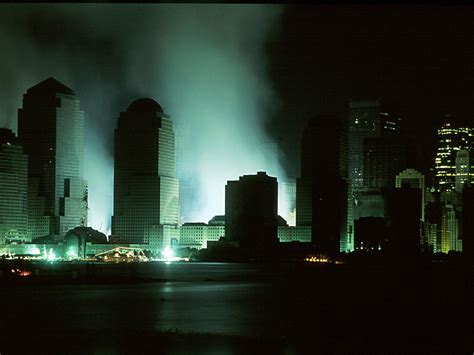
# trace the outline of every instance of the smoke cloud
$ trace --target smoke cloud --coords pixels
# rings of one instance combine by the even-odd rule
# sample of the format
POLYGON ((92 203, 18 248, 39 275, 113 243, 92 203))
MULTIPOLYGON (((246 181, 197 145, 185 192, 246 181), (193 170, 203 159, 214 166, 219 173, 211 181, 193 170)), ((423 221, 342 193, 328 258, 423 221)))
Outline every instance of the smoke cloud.
POLYGON ((284 175, 277 158, 278 147, 265 130, 265 123, 279 108, 279 100, 268 78, 265 44, 268 36, 278 28, 282 6, 234 5, 168 5, 68 4, 16 5, 2 4, 0 8, 0 45, 4 50, 0 62, 0 124, 16 130, 16 111, 21 105, 22 94, 32 85, 52 76, 74 89, 79 98, 86 117, 85 177, 89 185, 89 226, 109 232, 113 193, 113 135, 119 113, 138 97, 149 97, 158 101, 173 120, 177 143, 177 176, 182 187, 183 219, 206 221, 216 214, 224 214, 224 191, 226 181, 263 170, 281 179, 284 175))

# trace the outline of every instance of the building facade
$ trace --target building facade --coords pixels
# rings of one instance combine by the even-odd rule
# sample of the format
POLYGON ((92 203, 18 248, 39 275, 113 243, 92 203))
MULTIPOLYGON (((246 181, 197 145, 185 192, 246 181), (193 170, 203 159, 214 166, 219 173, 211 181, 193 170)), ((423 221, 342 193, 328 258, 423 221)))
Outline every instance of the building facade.
POLYGON ((347 133, 337 116, 321 115, 313 118, 304 129, 301 150, 301 177, 297 181, 297 212, 296 221, 297 226, 312 226, 312 242, 325 253, 333 255, 341 251, 345 252, 352 250, 352 233, 349 222, 351 215, 349 205, 349 185, 347 177, 348 171, 347 154, 347 133))
MULTIPOLYGON (((457 169, 460 170, 456 163, 458 151, 465 150, 471 154, 473 149, 474 140, 473 138, 474 130, 461 122, 452 118, 451 116, 446 116, 445 121, 437 131, 438 137, 438 143, 435 161, 435 182, 440 191, 452 191, 456 189, 456 183, 457 169)), ((472 183, 473 179, 472 170, 469 167, 470 180, 472 183)), ((460 157, 460 165, 462 160, 462 154, 460 157)))
POLYGON ((115 241, 131 243, 148 243, 152 250, 165 247, 179 240, 179 186, 178 181, 175 177, 175 141, 171 118, 163 113, 161 106, 154 100, 143 98, 135 101, 128 107, 127 111, 120 114, 115 132, 115 145, 114 194, 114 213, 112 219, 112 236, 115 241))
POLYGON ((228 181, 225 190, 225 235, 227 240, 231 242, 238 242, 243 250, 249 254, 259 256, 271 251, 276 246, 277 240, 277 228, 278 192, 277 179, 268 175, 264 172, 259 172, 255 175, 245 175, 240 177, 238 181, 228 181))
POLYGON ((13 132, 8 129, 1 128, 0 131, 0 245, 13 241, 31 241, 28 231, 27 199, 28 157, 24 154, 22 145, 17 140, 13 132))
POLYGON ((53 78, 49 78, 27 90, 23 97, 23 107, 18 110, 18 120, 19 140, 23 143, 24 151, 28 156, 28 234, 32 238, 48 235, 64 236, 69 230, 79 226, 87 226, 87 184, 83 177, 84 143, 84 114, 80 109, 80 103, 73 91, 53 78))

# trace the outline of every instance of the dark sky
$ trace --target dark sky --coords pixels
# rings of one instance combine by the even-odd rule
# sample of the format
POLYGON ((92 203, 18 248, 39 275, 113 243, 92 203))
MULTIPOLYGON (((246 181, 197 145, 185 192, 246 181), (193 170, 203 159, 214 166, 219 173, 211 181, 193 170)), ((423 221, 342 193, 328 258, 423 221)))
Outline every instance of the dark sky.
MULTIPOLYGON (((275 134, 283 137, 285 151, 293 151, 292 146, 299 136, 305 121, 315 114, 334 112, 344 114, 349 98, 379 98, 383 103, 399 108, 407 126, 424 141, 425 149, 429 150, 435 122, 446 113, 458 114, 474 122, 474 6, 426 6, 388 5, 330 6, 295 5, 287 7, 283 14, 281 29, 274 33, 269 45, 272 81, 283 102, 282 109, 270 128, 275 134), (294 125, 295 129, 287 129, 294 125)), ((289 158, 287 166, 290 171, 298 171, 297 162, 289 158)))

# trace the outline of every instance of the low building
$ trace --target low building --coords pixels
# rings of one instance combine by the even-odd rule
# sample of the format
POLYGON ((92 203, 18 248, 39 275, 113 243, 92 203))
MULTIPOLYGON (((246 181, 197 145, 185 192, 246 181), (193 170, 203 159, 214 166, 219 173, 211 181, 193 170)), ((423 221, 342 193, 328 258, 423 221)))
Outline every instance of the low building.
POLYGON ((310 243, 312 234, 311 231, 311 226, 295 226, 297 227, 289 226, 278 226, 277 232, 279 241, 281 243, 295 242, 310 243))

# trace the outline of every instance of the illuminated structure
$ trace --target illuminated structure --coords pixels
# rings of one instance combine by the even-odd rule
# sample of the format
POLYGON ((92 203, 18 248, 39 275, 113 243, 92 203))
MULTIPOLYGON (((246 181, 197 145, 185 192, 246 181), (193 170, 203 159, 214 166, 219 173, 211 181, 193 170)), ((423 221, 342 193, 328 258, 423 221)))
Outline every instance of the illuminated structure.
POLYGON ((9 129, 1 128, 0 131, 0 245, 10 241, 30 241, 27 231, 27 174, 28 158, 23 152, 23 147, 18 142, 13 132, 9 129))
POLYGON ((199 222, 195 223, 185 223, 180 228, 180 241, 179 243, 180 247, 187 247, 199 249, 203 248, 207 248, 207 243, 209 242, 218 241, 220 238, 225 236, 225 221, 224 216, 215 216, 210 220, 208 224, 199 222))
POLYGON ((28 156, 28 234, 32 238, 48 235, 56 235, 63 236, 69 230, 76 227, 87 225, 87 186, 83 176, 84 136, 84 115, 80 108, 80 103, 72 90, 53 78, 50 78, 30 88, 23 97, 23 107, 18 110, 18 121, 19 139, 24 147, 24 151, 28 156))
POLYGON ((297 181, 297 226, 312 225, 312 241, 320 251, 329 255, 334 255, 342 251, 348 251, 352 249, 352 237, 348 222, 352 217, 348 210, 348 196, 349 188, 347 178, 347 135, 340 121, 334 116, 317 116, 308 123, 303 133, 301 153, 301 177, 297 181))
MULTIPOLYGON (((474 135, 473 129, 461 123, 455 121, 449 116, 445 116, 446 123, 442 124, 438 131, 438 143, 437 152, 435 160, 436 183, 441 191, 451 191, 456 189, 456 160, 458 151, 462 149, 472 152, 474 142, 473 133, 474 135)), ((470 172, 471 176, 471 182, 473 178, 472 172, 470 172)))
POLYGON ((311 226, 296 226, 298 227, 290 226, 278 226, 278 238, 281 243, 291 242, 310 243, 312 240, 312 235, 311 226))
POLYGON ((456 171, 455 184, 457 192, 462 193, 465 186, 469 186, 474 183, 474 170, 472 166, 474 163, 470 155, 471 155, 469 151, 465 149, 459 149, 456 154, 456 171))
POLYGON ((175 142, 171 119, 163 113, 161 106, 154 100, 143 98, 135 101, 128 107, 127 111, 120 114, 115 132, 114 206, 114 214, 112 218, 112 237, 113 241, 136 243, 149 243, 151 249, 163 248, 179 240, 179 190, 178 181, 175 177, 175 142))
POLYGON ((283 216, 290 226, 296 226, 296 179, 287 179, 278 182, 278 200, 279 214, 283 216))
POLYGON ((225 233, 226 239, 230 242, 238 242, 242 250, 249 255, 254 256, 261 256, 271 251, 276 245, 278 241, 277 236, 277 211, 278 195, 277 178, 268 176, 265 172, 258 172, 257 175, 245 175, 240 177, 238 181, 228 181, 225 190, 225 233))

